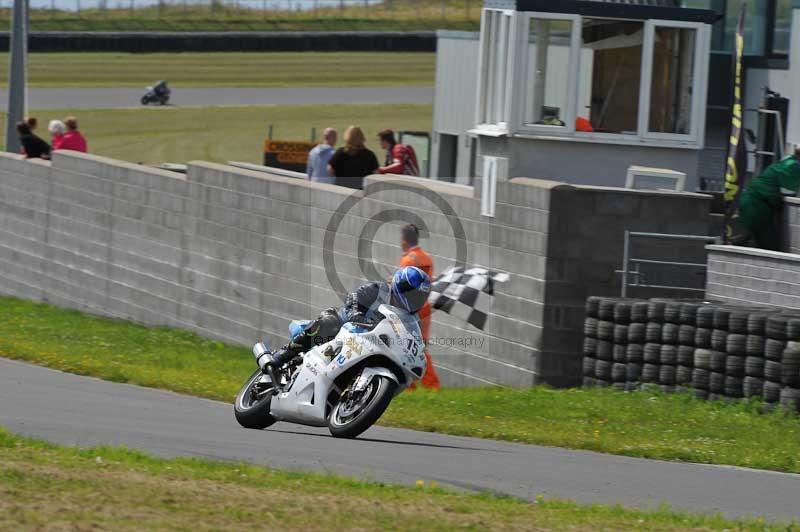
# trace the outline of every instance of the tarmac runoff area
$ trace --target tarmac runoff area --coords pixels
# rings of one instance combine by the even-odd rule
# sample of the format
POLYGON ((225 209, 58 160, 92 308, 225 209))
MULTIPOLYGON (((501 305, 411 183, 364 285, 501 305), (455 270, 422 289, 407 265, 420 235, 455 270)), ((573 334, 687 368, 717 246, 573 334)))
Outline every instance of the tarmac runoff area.
MULTIPOLYGON (((336 87, 290 87, 283 88, 173 88, 171 101, 167 108, 183 107, 327 104, 432 104, 434 91, 433 87, 354 87, 350 88, 336 87)), ((145 89, 127 88, 33 88, 28 90, 28 108, 34 110, 62 109, 67 110, 76 109, 141 108, 140 99, 145 89)), ((0 91, 0 110, 5 111, 7 107, 7 89, 3 87, 0 91)), ((152 103, 149 107, 160 107, 152 103)))
POLYGON ((390 483, 413 485, 419 478, 459 489, 494 492, 532 500, 539 495, 584 503, 621 504, 630 507, 654 507, 665 501, 682 510, 717 513, 730 517, 755 516, 783 520, 800 519, 800 475, 726 467, 664 462, 585 452, 375 427, 354 441, 333 439, 326 430, 280 423, 264 431, 244 430, 235 421, 232 405, 162 391, 86 378, 0 358, 0 424, 13 432, 58 443, 85 447, 106 444, 137 448, 161 457, 196 457, 206 459, 249 462, 276 468, 325 472, 390 483))

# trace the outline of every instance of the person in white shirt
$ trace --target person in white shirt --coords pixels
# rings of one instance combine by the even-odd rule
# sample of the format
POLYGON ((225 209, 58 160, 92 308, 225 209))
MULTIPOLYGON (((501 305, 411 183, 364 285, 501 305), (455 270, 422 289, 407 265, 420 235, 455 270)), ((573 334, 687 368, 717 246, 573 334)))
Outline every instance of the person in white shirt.
POLYGON ((329 176, 327 168, 330 160, 334 154, 337 141, 337 131, 332 128, 326 128, 323 134, 323 143, 318 145, 312 149, 308 157, 307 170, 308 180, 315 182, 333 184, 333 178, 329 176))

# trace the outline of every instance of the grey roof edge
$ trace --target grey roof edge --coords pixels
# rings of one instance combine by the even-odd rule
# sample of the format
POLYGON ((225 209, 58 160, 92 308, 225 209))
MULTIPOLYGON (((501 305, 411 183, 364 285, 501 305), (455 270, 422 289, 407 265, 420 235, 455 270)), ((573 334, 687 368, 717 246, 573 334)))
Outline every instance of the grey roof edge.
POLYGON ((472 40, 479 40, 480 36, 480 32, 459 31, 453 30, 437 30, 436 35, 437 39, 449 39, 472 40))

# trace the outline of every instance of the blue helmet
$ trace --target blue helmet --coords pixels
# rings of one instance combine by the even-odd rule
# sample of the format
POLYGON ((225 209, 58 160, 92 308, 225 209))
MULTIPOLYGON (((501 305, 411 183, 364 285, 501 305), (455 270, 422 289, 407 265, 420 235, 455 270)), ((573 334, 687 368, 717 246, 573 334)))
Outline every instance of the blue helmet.
POLYGON ((428 275, 420 269, 415 267, 404 267, 396 272, 392 279, 391 288, 391 293, 392 305, 406 310, 411 313, 416 313, 421 309, 427 300, 431 290, 431 281, 428 275))

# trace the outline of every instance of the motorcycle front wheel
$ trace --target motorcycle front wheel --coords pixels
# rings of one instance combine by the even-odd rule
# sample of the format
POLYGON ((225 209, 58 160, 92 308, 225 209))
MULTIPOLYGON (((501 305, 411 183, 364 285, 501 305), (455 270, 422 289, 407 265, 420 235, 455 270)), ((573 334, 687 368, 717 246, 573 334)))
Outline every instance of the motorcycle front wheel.
POLYGON ((267 376, 259 369, 250 377, 237 396, 234 405, 235 416, 240 425, 245 428, 260 430, 273 425, 276 421, 271 414, 271 399, 273 395, 274 386, 267 376))
POLYGON ((363 392, 355 393, 348 388, 331 411, 328 421, 329 430, 334 437, 339 438, 351 439, 355 438, 371 427, 383 414, 389 405, 395 394, 397 384, 388 378, 381 376, 375 376, 363 392))
POLYGON ((141 100, 141 104, 144 106, 148 105, 149 101, 149 98, 146 96, 142 96, 141 100))

